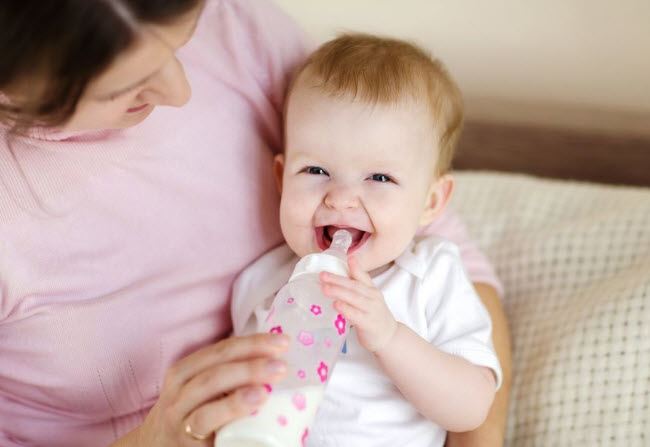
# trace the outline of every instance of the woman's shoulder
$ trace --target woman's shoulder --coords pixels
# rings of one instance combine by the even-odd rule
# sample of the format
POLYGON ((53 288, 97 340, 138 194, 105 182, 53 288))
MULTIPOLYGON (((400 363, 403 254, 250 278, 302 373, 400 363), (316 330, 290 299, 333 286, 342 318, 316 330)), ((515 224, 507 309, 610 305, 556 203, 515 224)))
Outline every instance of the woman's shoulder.
MULTIPOLYGON (((299 26, 283 11, 272 2, 265 0, 208 0, 194 37, 183 51, 182 58, 189 67, 194 67, 207 74, 211 84, 202 84, 204 89, 209 89, 220 83, 246 97, 248 101, 263 107, 270 106, 274 114, 279 117, 282 112, 285 92, 291 75, 307 56, 306 38, 299 26)), ((201 85, 194 85, 198 90, 201 85)))
POLYGON ((268 0, 209 0, 206 5, 197 29, 197 36, 211 39, 220 46, 229 51, 231 56, 241 62, 258 66, 260 75, 274 69, 273 64, 282 63, 296 63, 303 60, 306 56, 305 36, 298 24, 273 2, 268 0))

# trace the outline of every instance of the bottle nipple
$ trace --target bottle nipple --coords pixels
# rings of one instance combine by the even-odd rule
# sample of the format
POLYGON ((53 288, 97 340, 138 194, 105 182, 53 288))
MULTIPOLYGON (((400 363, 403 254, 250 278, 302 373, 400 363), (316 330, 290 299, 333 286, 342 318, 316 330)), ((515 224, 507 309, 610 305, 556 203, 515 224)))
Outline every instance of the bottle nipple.
POLYGON ((341 229, 336 231, 333 236, 331 245, 325 252, 336 256, 345 260, 347 257, 347 252, 352 242, 352 237, 351 233, 345 230, 341 229))

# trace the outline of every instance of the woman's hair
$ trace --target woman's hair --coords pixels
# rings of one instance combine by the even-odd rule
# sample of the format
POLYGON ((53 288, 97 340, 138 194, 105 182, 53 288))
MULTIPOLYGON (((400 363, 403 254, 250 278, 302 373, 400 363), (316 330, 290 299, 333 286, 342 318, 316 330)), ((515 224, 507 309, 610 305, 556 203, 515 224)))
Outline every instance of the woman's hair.
POLYGON ((0 5, 0 122, 15 128, 26 128, 34 126, 59 126, 68 120, 72 115, 89 82, 102 73, 118 55, 135 41, 140 24, 165 24, 170 23, 199 5, 203 0, 60 0, 54 1, 32 0, 1 0, 0 5))
POLYGON ((370 103, 392 104, 409 97, 416 100, 423 100, 428 104, 432 117, 432 124, 438 134, 440 151, 435 171, 439 175, 446 173, 450 168, 453 155, 463 125, 463 103, 460 91, 455 82, 439 60, 433 58, 418 46, 406 41, 363 34, 345 34, 325 43, 314 52, 294 76, 293 83, 303 72, 325 92, 335 96, 348 95, 370 103))

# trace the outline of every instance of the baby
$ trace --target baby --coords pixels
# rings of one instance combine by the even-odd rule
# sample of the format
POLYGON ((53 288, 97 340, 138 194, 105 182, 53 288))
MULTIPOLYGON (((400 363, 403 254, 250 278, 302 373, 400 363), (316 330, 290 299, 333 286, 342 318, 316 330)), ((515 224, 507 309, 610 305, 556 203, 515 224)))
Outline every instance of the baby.
POLYGON ((299 257, 327 249, 336 230, 344 228, 354 236, 349 255, 350 278, 322 272, 322 290, 353 327, 330 380, 308 440, 308 446, 443 446, 447 431, 469 431, 483 423, 501 379, 500 366, 491 343, 491 323, 462 266, 456 246, 434 237, 418 237, 418 229, 431 223, 448 203, 454 184, 449 172, 453 151, 462 126, 462 102, 459 90, 441 64, 410 43, 364 35, 344 35, 320 47, 297 73, 286 100, 286 150, 275 158, 274 169, 281 195, 281 227, 287 244, 267 253, 248 268, 237 281, 233 295, 233 319, 236 333, 255 332, 276 291, 286 282, 299 257))

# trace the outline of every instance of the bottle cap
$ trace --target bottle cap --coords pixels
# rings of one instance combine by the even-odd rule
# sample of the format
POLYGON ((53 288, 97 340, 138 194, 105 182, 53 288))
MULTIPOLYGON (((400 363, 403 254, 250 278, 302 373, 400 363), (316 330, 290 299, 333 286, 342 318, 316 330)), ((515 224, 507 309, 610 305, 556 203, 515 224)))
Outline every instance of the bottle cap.
POLYGON ((303 274, 312 273, 318 273, 324 271, 343 276, 349 276, 348 266, 347 266, 346 262, 333 255, 324 252, 322 253, 315 253, 304 256, 297 264, 289 280, 292 281, 303 274))

